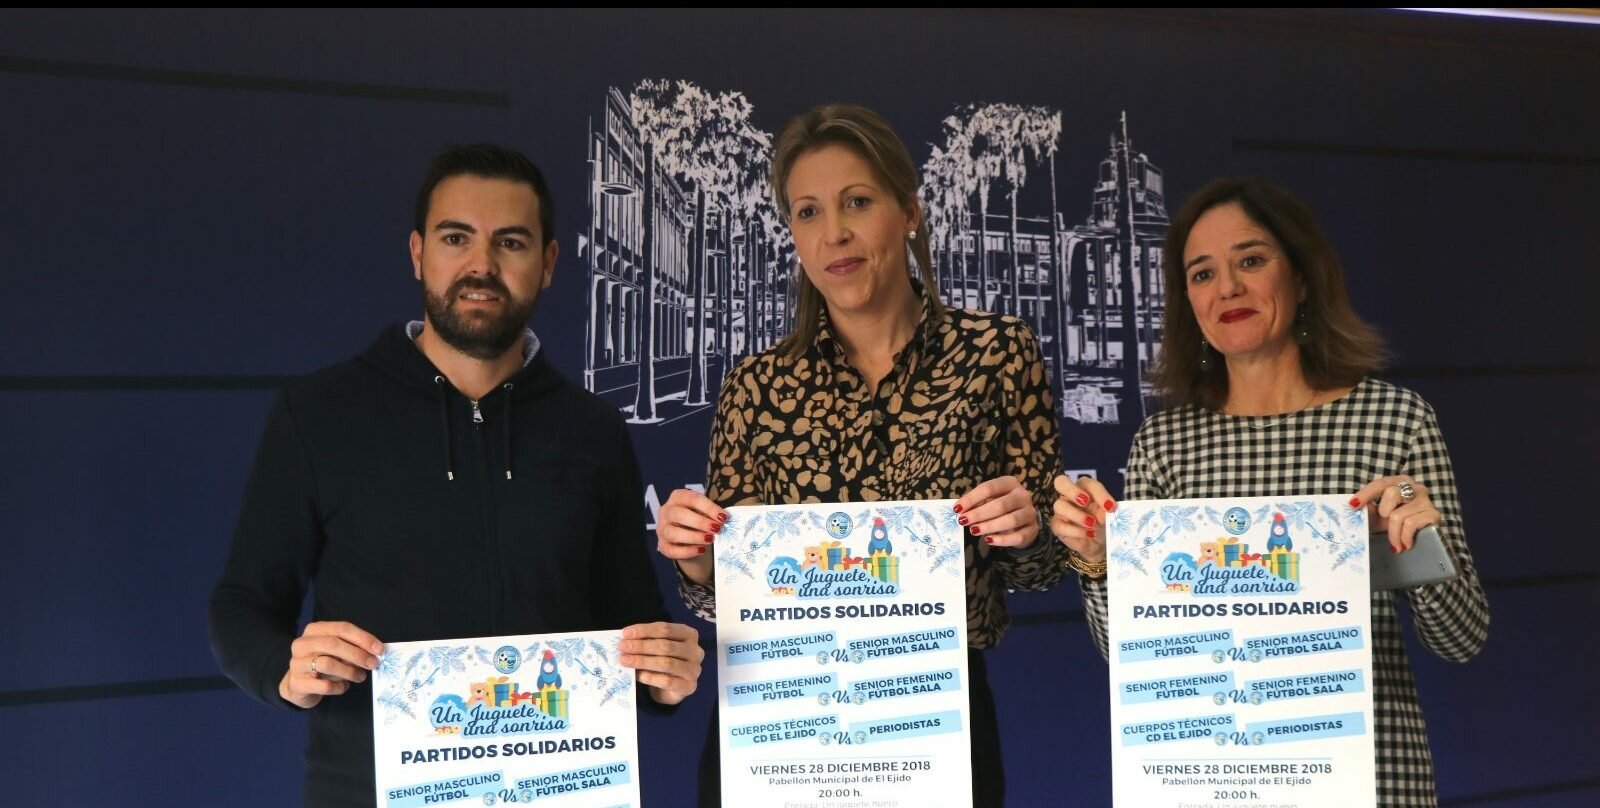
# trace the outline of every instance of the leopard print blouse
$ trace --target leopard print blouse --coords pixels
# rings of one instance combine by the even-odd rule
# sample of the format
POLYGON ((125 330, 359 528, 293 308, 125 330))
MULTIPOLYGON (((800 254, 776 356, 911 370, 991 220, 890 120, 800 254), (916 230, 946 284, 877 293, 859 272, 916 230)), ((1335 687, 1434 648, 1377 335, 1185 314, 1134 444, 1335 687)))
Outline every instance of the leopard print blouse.
MULTIPOLYGON (((958 498, 985 480, 1014 474, 1031 493, 1042 520, 1040 535, 1023 551, 992 547, 968 532, 965 545, 969 647, 982 650, 996 645, 1011 622, 1003 599, 1006 589, 1041 591, 1062 579, 1065 550, 1046 528, 1053 498, 1051 478, 1060 468, 1059 428, 1039 344, 1026 323, 1018 318, 963 310, 934 309, 926 304, 917 331, 874 391, 848 362, 823 313, 820 333, 801 358, 789 359, 776 347, 741 361, 725 378, 716 408, 706 495, 721 506, 735 505, 958 498)), ((679 591, 686 605, 703 619, 715 621, 715 594, 711 586, 695 584, 679 574, 679 591)))

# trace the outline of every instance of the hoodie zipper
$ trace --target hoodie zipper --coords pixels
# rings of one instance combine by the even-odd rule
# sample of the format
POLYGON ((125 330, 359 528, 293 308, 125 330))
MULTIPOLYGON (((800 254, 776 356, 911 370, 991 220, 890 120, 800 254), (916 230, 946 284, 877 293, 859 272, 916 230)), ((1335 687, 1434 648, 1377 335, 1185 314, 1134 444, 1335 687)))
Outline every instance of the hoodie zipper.
POLYGON ((469 399, 472 413, 473 431, 484 484, 480 489, 482 516, 485 533, 485 543, 489 558, 495 559, 494 572, 489 576, 490 612, 489 617, 492 635, 497 636, 504 633, 501 607, 505 589, 503 578, 503 555, 500 545, 493 492, 488 481, 493 479, 484 426, 485 421, 480 404, 480 399, 469 399))

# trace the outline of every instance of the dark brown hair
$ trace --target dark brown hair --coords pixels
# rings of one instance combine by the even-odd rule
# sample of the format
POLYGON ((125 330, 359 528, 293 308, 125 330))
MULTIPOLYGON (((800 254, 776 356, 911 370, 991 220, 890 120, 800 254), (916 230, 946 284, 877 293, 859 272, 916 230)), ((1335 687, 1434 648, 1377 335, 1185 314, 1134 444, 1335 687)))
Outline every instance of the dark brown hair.
POLYGON ((1237 204, 1254 223, 1272 233, 1305 290, 1305 300, 1298 308, 1309 337, 1299 345, 1302 372, 1312 389, 1323 390, 1352 386, 1384 363, 1385 351, 1381 336, 1352 310, 1336 252, 1307 206, 1289 192, 1259 178, 1219 178, 1207 184, 1187 200, 1172 222, 1166 236, 1162 259, 1166 291, 1165 327, 1161 351, 1152 374, 1155 385, 1168 407, 1191 403, 1220 410, 1228 397, 1228 376, 1221 356, 1208 346, 1213 365, 1210 370, 1201 370, 1202 334, 1188 297, 1183 252, 1195 223, 1207 211, 1226 204, 1237 204))

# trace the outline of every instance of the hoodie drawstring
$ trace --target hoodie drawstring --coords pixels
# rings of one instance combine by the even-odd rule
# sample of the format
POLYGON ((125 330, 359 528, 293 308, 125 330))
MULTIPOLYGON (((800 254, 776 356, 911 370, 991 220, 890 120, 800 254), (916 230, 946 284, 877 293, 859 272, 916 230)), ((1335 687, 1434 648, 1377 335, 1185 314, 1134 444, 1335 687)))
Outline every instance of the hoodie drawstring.
MULTIPOLYGON (((434 380, 439 396, 441 423, 444 437, 447 481, 454 481, 453 462, 453 438, 450 424, 446 380, 442 375, 435 375, 434 380)), ((513 383, 504 383, 501 388, 505 391, 504 417, 505 427, 504 433, 505 475, 506 480, 513 480, 512 467, 512 437, 511 433, 513 421, 512 400, 513 383)))
POLYGON ((453 443, 449 419, 447 394, 445 387, 446 380, 440 375, 435 375, 434 380, 438 394, 440 415, 443 430, 447 481, 454 481, 453 464, 453 443))
POLYGON ((512 414, 512 398, 513 384, 508 382, 502 386, 506 394, 504 398, 505 402, 504 409, 505 420, 504 437, 505 463, 506 463, 505 476, 507 480, 512 480, 512 439, 511 435, 513 419, 512 414))

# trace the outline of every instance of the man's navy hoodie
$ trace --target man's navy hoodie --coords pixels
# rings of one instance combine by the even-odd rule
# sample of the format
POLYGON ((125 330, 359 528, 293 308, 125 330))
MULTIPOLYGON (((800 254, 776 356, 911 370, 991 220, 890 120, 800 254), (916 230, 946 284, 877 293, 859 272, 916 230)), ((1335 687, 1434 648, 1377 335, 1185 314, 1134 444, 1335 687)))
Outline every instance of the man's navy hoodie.
MULTIPOLYGON (((246 489, 230 555, 210 606, 210 641, 225 673, 248 693, 267 704, 287 706, 278 693, 308 586, 313 595, 312 621, 349 621, 386 642, 608 629, 667 618, 645 544, 643 489, 626 427, 615 409, 567 381, 538 352, 523 368, 477 402, 458 394, 399 326, 385 329, 360 357, 309 376, 286 389, 271 410, 246 489)), ((365 682, 310 709, 306 805, 372 805, 375 799, 370 686, 365 682)), ((641 692, 641 707, 656 706, 641 692)))

